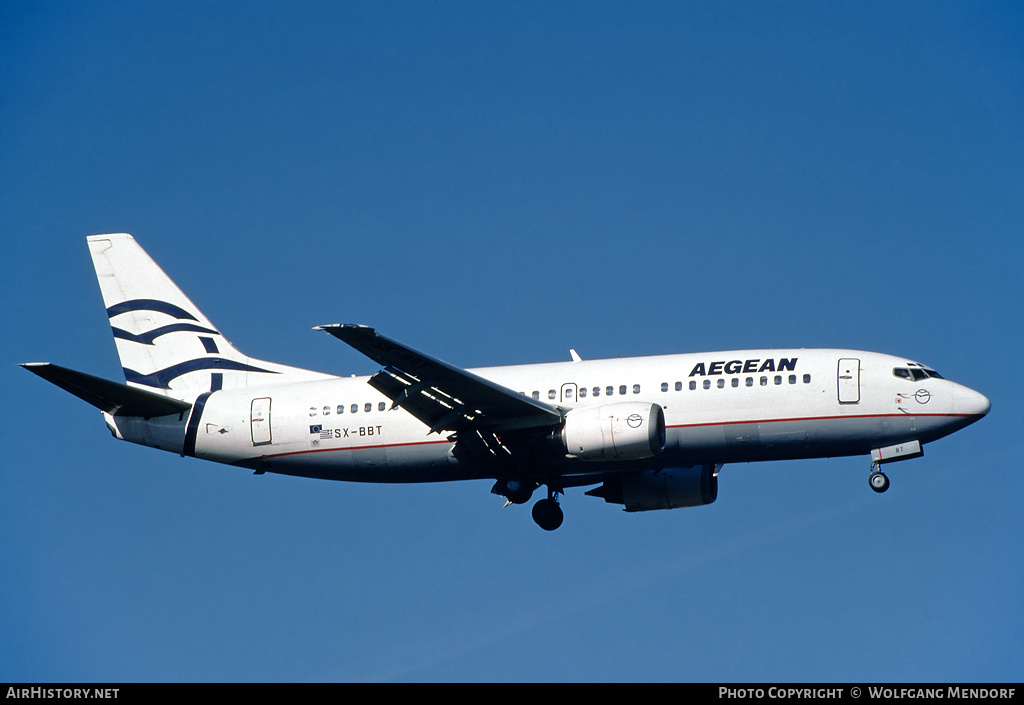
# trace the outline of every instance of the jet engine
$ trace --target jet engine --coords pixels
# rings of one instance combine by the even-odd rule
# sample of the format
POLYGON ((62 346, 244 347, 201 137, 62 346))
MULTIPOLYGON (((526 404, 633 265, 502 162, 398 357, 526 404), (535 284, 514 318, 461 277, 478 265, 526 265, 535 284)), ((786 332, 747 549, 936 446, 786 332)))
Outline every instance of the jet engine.
POLYGON ((669 468, 657 471, 650 471, 622 474, 585 494, 604 498, 606 502, 623 504, 626 511, 631 512, 699 506, 709 504, 716 500, 718 491, 716 465, 704 465, 684 468, 669 468))
POLYGON ((569 412, 561 429, 561 441, 567 456, 584 460, 636 460, 654 457, 664 450, 666 439, 664 411, 660 405, 640 402, 622 402, 595 407, 578 409, 569 412))

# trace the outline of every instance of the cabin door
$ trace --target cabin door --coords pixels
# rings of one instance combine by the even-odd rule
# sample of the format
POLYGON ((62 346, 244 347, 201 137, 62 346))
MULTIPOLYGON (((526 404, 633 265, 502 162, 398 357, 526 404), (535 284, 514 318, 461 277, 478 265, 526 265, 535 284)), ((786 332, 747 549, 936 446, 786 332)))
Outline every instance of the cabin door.
POLYGON ((860 366, 859 359, 847 358, 843 358, 838 361, 838 400, 840 404, 852 404, 859 403, 860 399, 860 366))
POLYGON ((272 440, 271 433, 271 398, 257 398, 252 401, 251 406, 251 433, 253 445, 255 446, 271 444, 272 440))

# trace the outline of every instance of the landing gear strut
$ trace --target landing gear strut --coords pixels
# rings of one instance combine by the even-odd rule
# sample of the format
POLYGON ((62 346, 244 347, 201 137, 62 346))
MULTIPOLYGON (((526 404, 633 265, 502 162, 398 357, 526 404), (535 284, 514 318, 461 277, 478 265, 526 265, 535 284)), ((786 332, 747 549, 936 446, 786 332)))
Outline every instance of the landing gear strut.
POLYGON ((552 531, 560 527, 563 521, 563 513, 557 501, 556 496, 558 491, 549 487, 548 492, 548 498, 540 500, 535 504, 532 510, 532 515, 535 522, 543 529, 547 531, 552 531))
POLYGON ((884 493, 889 487, 890 483, 888 477, 880 471, 880 465, 877 463, 873 463, 871 467, 871 472, 869 478, 869 485, 876 493, 884 493))

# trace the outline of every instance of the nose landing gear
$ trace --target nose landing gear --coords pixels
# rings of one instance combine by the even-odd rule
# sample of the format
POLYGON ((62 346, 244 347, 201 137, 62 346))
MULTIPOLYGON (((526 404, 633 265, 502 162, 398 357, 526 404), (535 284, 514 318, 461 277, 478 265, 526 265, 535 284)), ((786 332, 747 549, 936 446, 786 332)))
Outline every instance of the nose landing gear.
POLYGON ((871 470, 869 477, 869 484, 872 490, 878 493, 883 493, 889 488, 890 484, 888 477, 880 471, 880 463, 872 463, 871 470))
POLYGON ((872 461, 869 478, 869 486, 876 492, 881 493, 886 491, 889 487, 889 481, 887 477, 881 470, 882 464, 890 463, 920 457, 924 454, 920 440, 911 440, 895 445, 872 449, 871 454, 872 461))

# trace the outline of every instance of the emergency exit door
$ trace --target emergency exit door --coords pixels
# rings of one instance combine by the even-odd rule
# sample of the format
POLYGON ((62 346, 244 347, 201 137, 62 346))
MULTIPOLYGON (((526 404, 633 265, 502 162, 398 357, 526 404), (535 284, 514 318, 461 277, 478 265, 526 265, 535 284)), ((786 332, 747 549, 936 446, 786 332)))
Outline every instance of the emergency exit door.
POLYGON ((859 359, 847 358, 843 358, 838 361, 838 400, 840 404, 855 404, 860 402, 860 366, 859 359))

